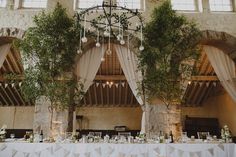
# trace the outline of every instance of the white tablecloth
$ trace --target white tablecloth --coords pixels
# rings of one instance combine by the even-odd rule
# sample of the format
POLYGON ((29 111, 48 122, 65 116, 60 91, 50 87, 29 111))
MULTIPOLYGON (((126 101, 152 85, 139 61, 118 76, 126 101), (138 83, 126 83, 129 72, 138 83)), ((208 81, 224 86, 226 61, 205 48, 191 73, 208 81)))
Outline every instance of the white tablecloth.
POLYGON ((104 144, 100 143, 96 144, 84 144, 80 143, 76 144, 67 144, 45 143, 0 143, 0 157, 236 157, 236 144, 104 144))

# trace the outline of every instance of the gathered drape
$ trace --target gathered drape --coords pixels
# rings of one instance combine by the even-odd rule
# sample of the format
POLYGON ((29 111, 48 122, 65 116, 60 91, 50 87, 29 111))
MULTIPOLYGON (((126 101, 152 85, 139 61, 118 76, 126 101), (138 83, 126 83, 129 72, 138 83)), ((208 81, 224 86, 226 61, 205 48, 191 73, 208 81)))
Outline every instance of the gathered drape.
POLYGON ((79 79, 80 82, 83 83, 84 87, 84 92, 86 92, 93 83, 93 81, 99 68, 101 63, 101 59, 104 55, 104 52, 102 46, 100 47, 96 47, 92 48, 85 53, 79 60, 77 64, 76 70, 76 74, 79 79))
POLYGON ((8 53, 10 52, 11 44, 6 44, 2 46, 0 46, 0 68, 1 68, 6 58, 8 53))
POLYGON ((204 46, 204 50, 206 53, 209 59, 211 64, 213 67, 216 74, 221 82, 222 85, 234 101, 235 103, 236 101, 236 77, 235 64, 233 60, 226 54, 221 50, 217 48, 210 46, 204 46))
POLYGON ((128 83, 131 89, 139 104, 141 105, 143 112, 141 126, 141 133, 145 133, 145 129, 146 113, 144 103, 144 98, 142 94, 138 93, 138 88, 140 88, 139 86, 142 80, 142 74, 140 70, 138 68, 138 59, 135 53, 132 52, 127 48, 119 45, 115 45, 116 52, 121 65, 122 69, 124 73, 128 83))

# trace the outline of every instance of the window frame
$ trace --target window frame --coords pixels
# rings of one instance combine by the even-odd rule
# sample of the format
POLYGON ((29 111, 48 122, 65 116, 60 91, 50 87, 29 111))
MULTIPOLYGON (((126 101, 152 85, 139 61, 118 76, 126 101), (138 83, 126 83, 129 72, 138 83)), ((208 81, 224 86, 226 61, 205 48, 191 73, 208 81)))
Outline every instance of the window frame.
POLYGON ((185 9, 174 9, 173 6, 174 6, 171 0, 172 9, 178 12, 202 12, 202 1, 200 0, 194 0, 194 7, 195 9, 194 10, 188 9, 189 10, 185 9))
MULTIPOLYGON (((74 0, 74 10, 86 10, 87 8, 80 8, 79 5, 79 1, 81 0, 74 0)), ((88 8, 93 7, 91 6, 89 7, 88 8)), ((98 5, 99 5, 99 4, 98 3, 98 5)), ((101 3, 101 5, 102 5, 102 4, 101 3)))
MULTIPOLYGON (((140 0, 140 8, 136 10, 142 11, 145 11, 145 3, 146 5, 145 0, 140 0)), ((135 10, 137 9, 135 8, 129 8, 127 9, 135 10)), ((117 3, 117 0, 116 1, 117 3)), ((123 7, 123 6, 122 5, 122 7, 123 7)))
POLYGON ((228 13, 235 12, 235 4, 236 4, 235 0, 229 0, 231 4, 231 10, 212 10, 211 7, 210 0, 208 0, 209 10, 211 12, 217 12, 215 13, 220 12, 224 12, 228 13))
POLYGON ((0 6, 0 9, 8 7, 7 6, 8 1, 6 0, 5 1, 5 6, 0 6))
POLYGON ((49 0, 46 0, 46 6, 44 7, 34 7, 30 6, 32 7, 27 7, 23 6, 23 1, 25 0, 18 0, 19 2, 18 3, 18 7, 16 8, 25 9, 45 9, 49 6, 48 5, 49 0))
MULTIPOLYGON (((81 10, 83 10, 88 9, 86 8, 79 8, 79 1, 81 0, 74 0, 74 10, 76 11, 81 10)), ((138 10, 142 12, 145 11, 146 6, 144 5, 146 4, 145 1, 147 0, 140 0, 140 4, 141 8, 139 9, 138 10)), ((116 0, 113 0, 113 2, 116 2, 116 0)), ((135 9, 130 9, 132 10, 137 10, 135 9)), ((89 8, 92 7, 91 5, 90 7, 87 8, 89 8)), ((127 8, 129 9, 131 8, 127 8)))

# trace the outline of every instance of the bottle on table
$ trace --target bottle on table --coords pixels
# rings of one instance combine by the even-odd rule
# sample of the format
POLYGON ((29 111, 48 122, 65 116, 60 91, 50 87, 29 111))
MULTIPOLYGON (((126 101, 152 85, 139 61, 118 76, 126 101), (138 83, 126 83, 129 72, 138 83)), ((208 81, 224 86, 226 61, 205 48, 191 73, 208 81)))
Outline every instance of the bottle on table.
POLYGON ((169 134, 170 142, 170 143, 174 143, 174 141, 172 131, 170 131, 170 136, 169 134))
POLYGON ((43 130, 41 130, 40 133, 39 138, 39 142, 43 142, 43 130))
POLYGON ((159 136, 160 143, 164 143, 164 136, 162 132, 163 131, 160 131, 159 136))

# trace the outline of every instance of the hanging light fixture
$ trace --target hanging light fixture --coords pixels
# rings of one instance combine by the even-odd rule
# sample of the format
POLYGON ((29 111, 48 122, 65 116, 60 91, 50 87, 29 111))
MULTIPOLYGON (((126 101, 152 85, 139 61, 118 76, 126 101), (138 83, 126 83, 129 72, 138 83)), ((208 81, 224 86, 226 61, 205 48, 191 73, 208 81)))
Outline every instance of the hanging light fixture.
POLYGON ((143 19, 140 12, 136 8, 136 10, 131 9, 121 6, 116 5, 118 4, 113 4, 113 0, 108 0, 110 1, 105 1, 100 5, 95 6, 84 10, 78 13, 77 14, 77 19, 83 26, 83 36, 81 39, 82 43, 86 43, 88 40, 86 36, 91 35, 88 37, 96 36, 96 47, 100 47, 100 38, 104 38, 105 41, 108 42, 108 48, 105 53, 109 55, 112 53, 110 47, 110 42, 116 42, 116 41, 122 45, 126 45, 127 37, 130 36, 130 37, 135 36, 140 38, 141 42, 139 49, 140 51, 144 50, 143 44, 142 39, 143 41, 143 19), (141 33, 140 37, 137 35, 141 33))
POLYGON ((81 49, 82 43, 82 31, 80 31, 80 36, 79 49, 77 51, 78 54, 81 54, 82 52, 82 47, 81 49))

